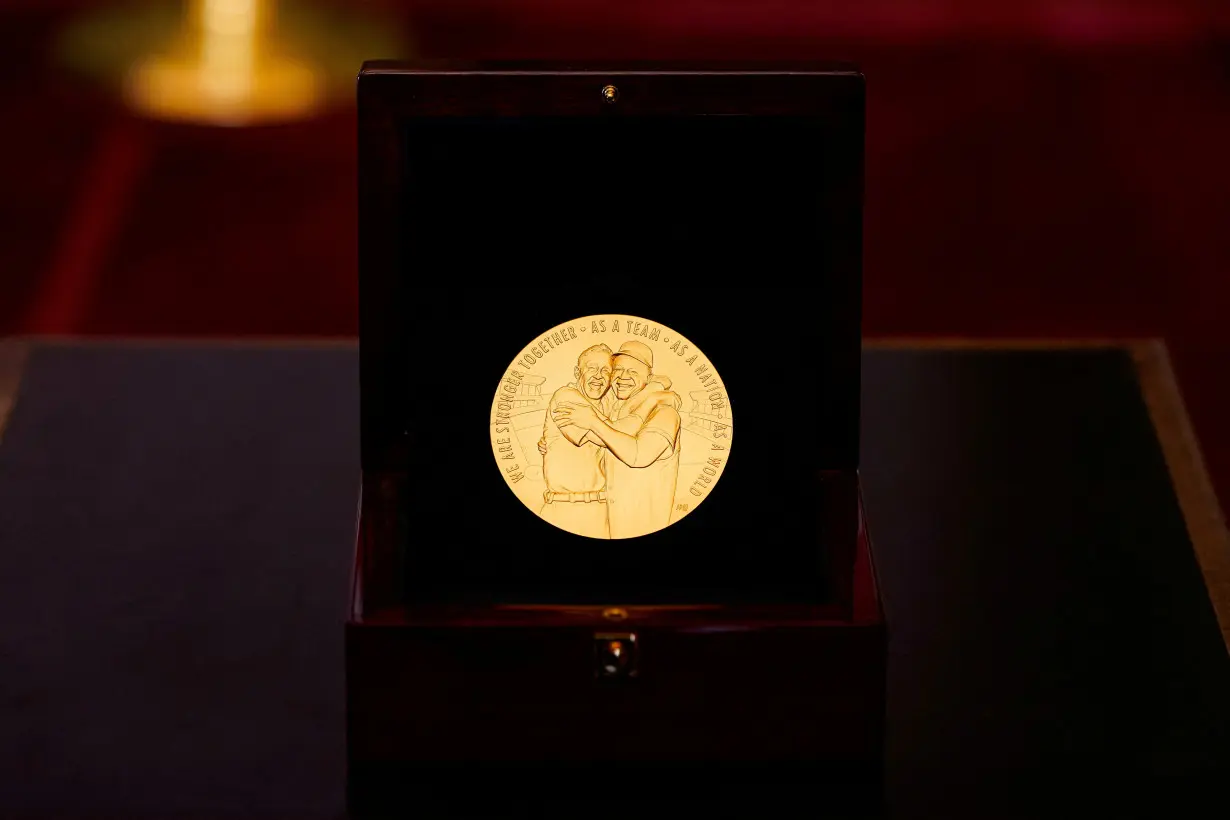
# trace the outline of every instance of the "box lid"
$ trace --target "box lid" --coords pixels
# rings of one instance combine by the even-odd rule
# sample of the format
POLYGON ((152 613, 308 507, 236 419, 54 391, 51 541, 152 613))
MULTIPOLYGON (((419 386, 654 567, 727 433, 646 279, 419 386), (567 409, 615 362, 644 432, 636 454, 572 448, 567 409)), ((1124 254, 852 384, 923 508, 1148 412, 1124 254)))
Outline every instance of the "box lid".
MULTIPOLYGON (((793 583, 816 589, 834 554, 853 561, 857 508, 851 482, 858 465, 864 88, 857 70, 836 64, 381 64, 367 64, 359 77, 361 361, 363 470, 402 475, 418 512, 407 512, 423 535, 487 547, 409 549, 420 579, 467 578, 453 588, 481 586, 515 574, 504 538, 526 539, 576 588, 601 575, 695 577, 699 553, 726 567, 704 585, 793 583), (600 442, 611 462, 610 499, 578 477, 552 482, 541 447, 551 431, 557 390, 584 390, 580 353, 605 343, 614 362, 645 361, 663 395, 672 395, 677 417, 668 451, 679 456, 669 523, 622 542, 617 557, 577 559, 576 528, 543 526, 543 489, 572 514, 597 501, 611 510, 657 505, 625 489, 650 474, 639 466, 617 490, 617 442, 600 442), (763 573, 746 566, 755 541, 765 555, 763 573), (726 446, 737 414, 740 444, 726 446), (670 573, 661 561, 687 554, 670 573)), ((649 414, 616 397, 618 379, 611 382, 601 413, 649 414)))

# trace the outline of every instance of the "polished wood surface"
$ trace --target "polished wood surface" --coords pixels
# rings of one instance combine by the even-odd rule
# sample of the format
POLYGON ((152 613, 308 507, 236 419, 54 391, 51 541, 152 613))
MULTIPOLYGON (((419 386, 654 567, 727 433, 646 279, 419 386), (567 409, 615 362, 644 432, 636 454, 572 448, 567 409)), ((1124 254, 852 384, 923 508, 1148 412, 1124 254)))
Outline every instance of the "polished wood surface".
MULTIPOLYGON (((611 621, 604 607, 406 607, 351 618, 346 631, 348 802, 353 818, 388 817, 419 810, 440 817, 478 816, 474 812, 498 814, 531 805, 539 816, 568 817, 590 802, 595 780, 630 782, 656 805, 704 806, 717 771, 728 799, 745 800, 774 785, 783 799, 823 791, 827 808, 876 817, 882 810, 887 637, 866 530, 862 529, 853 581, 856 605, 849 614, 834 606, 625 606, 626 617, 611 621), (635 678, 599 679, 594 650, 598 635, 634 635, 637 656, 635 678), (483 777, 484 790, 458 792, 457 778, 483 777)), ((626 816, 622 801, 598 800, 587 812, 600 817, 626 816)))

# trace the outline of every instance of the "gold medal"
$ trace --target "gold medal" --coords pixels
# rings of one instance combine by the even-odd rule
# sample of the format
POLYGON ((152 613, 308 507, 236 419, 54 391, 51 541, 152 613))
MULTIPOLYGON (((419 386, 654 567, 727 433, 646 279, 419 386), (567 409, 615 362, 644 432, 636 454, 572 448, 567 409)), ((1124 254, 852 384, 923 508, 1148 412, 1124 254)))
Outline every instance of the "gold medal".
POLYGON ((694 511, 710 495, 728 462, 733 432, 731 406, 725 385, 713 363, 692 342, 665 325, 635 316, 610 314, 588 316, 563 323, 536 337, 513 358, 497 387, 491 410, 490 433, 496 464, 510 490, 538 517, 573 534, 594 538, 631 538, 662 530, 694 511))

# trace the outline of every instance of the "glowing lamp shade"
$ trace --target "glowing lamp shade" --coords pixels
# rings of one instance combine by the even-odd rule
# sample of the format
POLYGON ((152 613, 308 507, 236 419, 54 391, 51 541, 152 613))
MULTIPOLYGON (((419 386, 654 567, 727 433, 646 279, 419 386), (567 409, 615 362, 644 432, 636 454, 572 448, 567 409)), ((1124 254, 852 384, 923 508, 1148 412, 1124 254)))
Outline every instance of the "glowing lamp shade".
POLYGON ((130 72, 123 92, 133 108, 156 118, 240 125, 273 120, 294 119, 312 114, 323 102, 322 79, 308 62, 279 53, 274 36, 274 3, 270 0, 190 0, 183 39, 169 54, 152 56, 138 62, 130 72))
POLYGON ((364 59, 412 57, 414 50, 400 18, 356 8, 357 4, 300 0, 196 0, 175 3, 164 0, 116 0, 73 16, 57 38, 54 57, 62 66, 121 95, 127 106, 144 117, 213 126, 244 126, 303 119, 333 106, 353 104, 355 74, 364 59))

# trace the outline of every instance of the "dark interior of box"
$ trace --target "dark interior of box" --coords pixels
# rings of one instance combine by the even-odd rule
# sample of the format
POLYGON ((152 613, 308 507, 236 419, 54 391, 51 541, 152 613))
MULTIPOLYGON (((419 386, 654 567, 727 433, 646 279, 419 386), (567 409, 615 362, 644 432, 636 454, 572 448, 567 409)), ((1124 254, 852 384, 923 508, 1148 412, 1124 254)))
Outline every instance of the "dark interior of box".
POLYGON ((403 218, 399 226, 398 363, 384 394, 408 437, 408 495, 405 506, 407 590, 414 600, 530 602, 825 602, 834 590, 828 551, 850 546, 824 543, 819 513, 822 471, 857 469, 859 294, 857 201, 836 201, 860 159, 834 145, 823 121, 798 117, 576 117, 410 119, 404 130, 403 218), (583 539, 543 523, 510 492, 492 463, 487 414, 507 364, 538 335, 567 320, 599 313, 636 315, 669 326, 693 341, 722 372, 738 430, 726 471, 703 505, 682 520, 649 536, 608 542, 583 539))
POLYGON ((768 276, 777 279, 816 273, 816 261, 825 251, 818 210, 828 178, 846 169, 825 167, 839 158, 825 149, 826 131, 819 118, 730 116, 650 117, 561 116, 557 117, 426 118, 406 126, 407 205, 411 243, 408 274, 421 284, 445 273, 551 288, 593 280, 610 287, 688 284, 707 297, 726 288, 722 277, 768 276), (542 274, 564 278, 545 282, 542 274))

